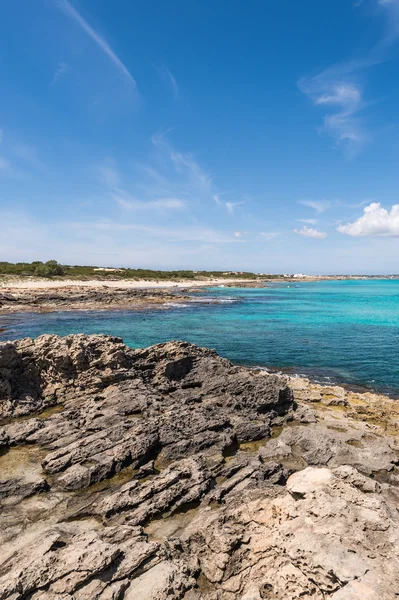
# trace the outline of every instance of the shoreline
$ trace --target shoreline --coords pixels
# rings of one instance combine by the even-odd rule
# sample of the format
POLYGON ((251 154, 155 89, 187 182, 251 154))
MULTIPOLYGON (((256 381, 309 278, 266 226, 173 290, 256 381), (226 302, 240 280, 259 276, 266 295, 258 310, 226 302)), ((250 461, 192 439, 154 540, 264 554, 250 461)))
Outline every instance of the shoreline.
MULTIPOLYGON (((236 366, 240 368, 246 368, 255 372, 264 372, 270 375, 275 375, 282 378, 286 378, 290 385, 295 389, 302 389, 302 385, 309 389, 313 388, 318 391, 320 398, 329 393, 328 389, 341 390, 340 397, 344 398, 353 394, 362 396, 365 395, 380 398, 394 402, 399 400, 399 391, 381 391, 365 384, 359 384, 347 382, 330 376, 329 381, 320 381, 321 375, 317 373, 317 369, 305 375, 292 367, 277 367, 273 365, 261 365, 257 363, 252 364, 230 361, 236 366)), ((12 313, 0 314, 0 335, 4 335, 9 328, 1 321, 1 316, 15 316, 26 313, 39 314, 44 314, 47 312, 81 312, 98 310, 99 312, 104 311, 132 310, 135 311, 145 310, 148 308, 156 308, 160 310, 167 310, 171 308, 164 304, 149 304, 137 305, 133 307, 118 307, 102 309, 101 308, 81 309, 46 310, 38 311, 27 310, 20 313, 12 313)), ((0 343, 8 341, 12 343, 22 338, 13 338, 9 340, 0 340, 0 343)), ((176 341, 171 339, 170 344, 176 341)), ((180 303, 185 303, 182 298, 180 303)))
POLYGON ((123 310, 140 310, 150 307, 162 307, 167 302, 181 303, 187 301, 189 298, 183 289, 157 288, 94 287, 82 286, 62 286, 57 288, 0 288, 0 316, 28 312, 41 313, 63 311, 69 311, 112 310, 116 309, 123 310))
POLYGON ((173 288, 177 289, 211 287, 254 287, 272 283, 288 283, 330 281, 352 281, 399 280, 399 275, 377 275, 373 276, 359 275, 307 275, 299 277, 289 276, 277 276, 273 277, 261 276, 254 278, 227 277, 212 277, 205 279, 185 279, 175 280, 141 279, 136 280, 128 279, 109 278, 103 279, 74 279, 4 276, 0 276, 0 291, 9 290, 52 290, 56 289, 80 287, 97 289, 101 288, 143 290, 150 290, 173 288))
POLYGON ((99 288, 116 288, 130 290, 151 290, 172 288, 179 289, 198 287, 210 287, 235 283, 240 284, 245 284, 264 283, 264 279, 228 278, 221 278, 174 280, 142 280, 106 279, 102 280, 98 279, 84 280, 64 279, 31 279, 17 278, 13 279, 9 278, 3 282, 0 277, 0 290, 46 290, 64 288, 72 288, 77 287, 98 289, 99 288))
MULTIPOLYGON (((154 309, 161 310, 170 310, 175 305, 196 302, 187 293, 193 292, 197 293, 204 292, 207 286, 224 286, 226 290, 233 285, 240 287, 249 287, 265 285, 289 280, 270 280, 262 282, 250 280, 223 280, 222 285, 219 279, 211 281, 164 282, 153 287, 142 287, 150 282, 143 280, 139 282, 104 281, 75 281, 72 286, 65 281, 44 281, 30 282, 30 286, 22 287, 25 283, 6 288, 0 286, 0 335, 3 339, 10 327, 3 317, 21 316, 25 313, 42 314, 53 312, 142 311, 154 309)), ((260 369, 275 374, 285 376, 292 380, 308 381, 313 385, 325 387, 341 387, 349 393, 365 393, 397 400, 399 399, 399 391, 373 387, 366 384, 351 383, 334 376, 325 381, 319 381, 323 376, 316 367, 305 374, 301 371, 302 367, 282 367, 271 365, 248 364, 237 362, 237 366, 247 366, 252 369, 260 369)), ((213 302, 218 303, 216 297, 213 302)))

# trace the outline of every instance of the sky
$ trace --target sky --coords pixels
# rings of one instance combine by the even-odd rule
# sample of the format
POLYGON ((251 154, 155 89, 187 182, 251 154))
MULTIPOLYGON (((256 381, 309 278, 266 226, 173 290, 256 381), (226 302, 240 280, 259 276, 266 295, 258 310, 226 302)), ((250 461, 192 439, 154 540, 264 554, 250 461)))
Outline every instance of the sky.
POLYGON ((169 269, 245 270, 266 273, 399 273, 399 0, 168 0, 3 0, 0 5, 0 259, 12 262, 55 259, 62 263, 169 269))

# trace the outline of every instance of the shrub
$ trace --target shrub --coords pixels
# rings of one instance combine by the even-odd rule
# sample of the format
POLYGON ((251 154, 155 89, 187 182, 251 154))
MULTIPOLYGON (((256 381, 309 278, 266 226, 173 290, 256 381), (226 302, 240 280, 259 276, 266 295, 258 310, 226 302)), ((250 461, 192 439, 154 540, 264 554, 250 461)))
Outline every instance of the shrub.
POLYGON ((60 276, 64 274, 64 271, 61 265, 55 260, 50 260, 43 264, 38 264, 35 269, 35 275, 45 277, 60 276))

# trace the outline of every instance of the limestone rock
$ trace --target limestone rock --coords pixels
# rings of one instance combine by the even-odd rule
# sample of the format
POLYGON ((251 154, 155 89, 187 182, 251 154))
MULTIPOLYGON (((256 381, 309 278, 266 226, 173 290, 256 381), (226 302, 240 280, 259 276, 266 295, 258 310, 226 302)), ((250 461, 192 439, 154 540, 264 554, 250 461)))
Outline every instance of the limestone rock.
MULTIPOLYGON (((233 365, 214 351, 183 342, 172 342, 138 350, 128 349, 118 337, 75 335, 64 338, 48 335, 0 345, 0 512, 0 600, 250 600, 395 599, 399 594, 399 445, 393 429, 383 429, 368 417, 376 415, 377 405, 372 399, 368 414, 367 396, 354 399, 343 388, 312 389, 309 381, 296 382, 293 397, 287 378, 233 365), (353 410, 355 399, 363 412, 353 410)), ((384 418, 387 426, 389 401, 385 399, 384 418)))

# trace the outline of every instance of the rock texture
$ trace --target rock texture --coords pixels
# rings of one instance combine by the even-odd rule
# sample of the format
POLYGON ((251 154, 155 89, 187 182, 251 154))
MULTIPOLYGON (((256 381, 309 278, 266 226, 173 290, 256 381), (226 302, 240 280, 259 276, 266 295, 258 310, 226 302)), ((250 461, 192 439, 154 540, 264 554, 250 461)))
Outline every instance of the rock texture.
POLYGON ((342 399, 341 388, 317 395, 313 387, 295 383, 295 400, 287 378, 235 366, 212 351, 179 341, 139 350, 128 349, 119 338, 78 335, 62 338, 48 335, 0 345, 0 600, 123 600, 234 600, 286 599, 389 600, 399 596, 399 450, 397 437, 370 417, 365 397, 363 413, 355 413, 342 399))
POLYGON ((149 305, 160 305, 170 302, 182 302, 188 299, 184 292, 173 289, 144 289, 110 288, 105 285, 101 287, 83 287, 75 286, 47 289, 32 289, 0 288, 0 314, 28 311, 33 312, 46 312, 60 310, 81 310, 142 308, 149 305))

